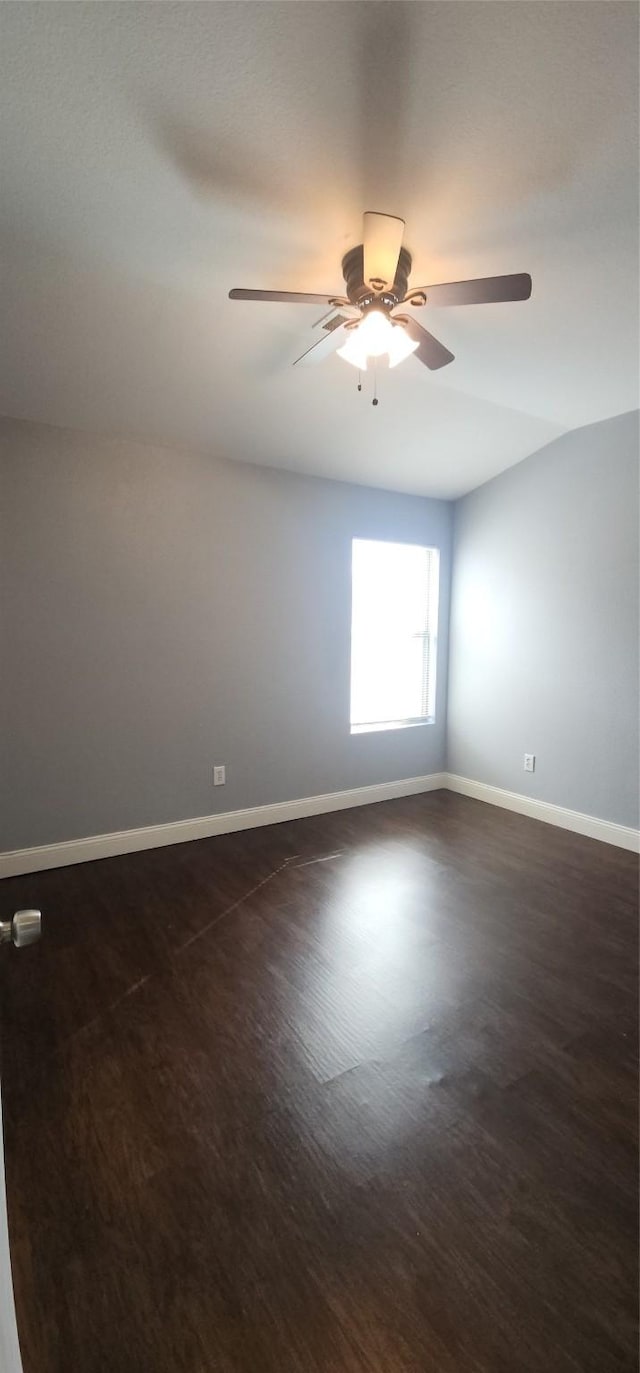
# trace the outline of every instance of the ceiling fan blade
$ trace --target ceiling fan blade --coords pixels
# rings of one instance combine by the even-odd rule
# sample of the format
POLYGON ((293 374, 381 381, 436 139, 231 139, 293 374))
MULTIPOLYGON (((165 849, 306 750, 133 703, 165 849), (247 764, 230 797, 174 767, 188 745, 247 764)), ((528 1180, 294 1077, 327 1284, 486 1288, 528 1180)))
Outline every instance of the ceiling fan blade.
POLYGON ((372 286, 374 290, 380 291, 393 285, 401 247, 405 223, 402 219, 375 212, 366 212, 363 217, 364 279, 365 284, 372 286))
POLYGON ((286 303, 322 304, 342 303, 344 298, 330 293, 323 294, 277 291, 257 290, 241 288, 235 288, 229 291, 229 299, 250 300, 255 300, 286 303))
POLYGON ((526 273, 515 274, 427 286, 409 292, 409 297, 418 294, 426 294, 427 304, 437 307, 526 300, 530 297, 532 286, 531 276, 526 273))
POLYGON ((324 327, 325 332, 322 337, 293 362, 293 366, 304 366, 315 365, 337 350, 346 341, 346 325, 351 321, 344 316, 338 315, 324 327))
POLYGON ((414 355, 426 366, 431 370, 436 370, 448 364, 454 360, 454 355, 431 334, 422 327, 414 318, 401 315, 393 315, 393 320, 397 323, 403 325, 411 339, 418 342, 418 347, 414 355))

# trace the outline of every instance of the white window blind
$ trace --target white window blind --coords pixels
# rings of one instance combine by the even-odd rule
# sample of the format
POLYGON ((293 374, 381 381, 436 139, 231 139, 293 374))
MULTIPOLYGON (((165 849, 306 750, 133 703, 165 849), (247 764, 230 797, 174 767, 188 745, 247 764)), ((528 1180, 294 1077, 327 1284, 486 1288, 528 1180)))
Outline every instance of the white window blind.
POLYGON ((352 733, 428 722, 434 719, 435 705, 439 554, 437 549, 413 545, 356 539, 352 542, 351 723, 352 733))

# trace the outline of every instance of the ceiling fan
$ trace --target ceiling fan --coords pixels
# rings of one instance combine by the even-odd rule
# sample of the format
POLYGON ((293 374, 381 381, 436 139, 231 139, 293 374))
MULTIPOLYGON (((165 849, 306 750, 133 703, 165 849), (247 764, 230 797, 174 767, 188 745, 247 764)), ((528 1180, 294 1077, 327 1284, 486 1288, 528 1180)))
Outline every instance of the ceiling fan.
POLYGON ((331 309, 317 323, 323 324, 324 336, 297 359, 293 365, 316 363, 334 351, 362 371, 367 370, 367 359, 387 355, 392 368, 413 353, 432 371, 454 361, 454 355, 410 315, 398 311, 400 306, 420 307, 430 304, 437 307, 525 300, 530 297, 532 285, 530 274, 522 273, 407 289, 412 262, 410 253, 402 245, 405 222, 398 217, 368 211, 363 217, 363 243, 350 250, 341 261, 347 296, 327 294, 258 290, 235 288, 229 292, 230 299, 328 305, 331 309))

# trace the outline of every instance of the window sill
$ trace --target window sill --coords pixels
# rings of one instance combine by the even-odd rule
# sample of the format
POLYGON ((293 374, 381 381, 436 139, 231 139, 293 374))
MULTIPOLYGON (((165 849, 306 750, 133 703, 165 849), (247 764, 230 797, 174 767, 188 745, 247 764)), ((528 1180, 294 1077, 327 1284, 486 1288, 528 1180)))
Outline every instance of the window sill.
POLYGON ((351 725, 350 732, 352 735, 365 733, 394 731, 411 728, 418 728, 435 724, 435 717, 430 717, 423 719, 417 720, 395 721, 355 725, 351 725))

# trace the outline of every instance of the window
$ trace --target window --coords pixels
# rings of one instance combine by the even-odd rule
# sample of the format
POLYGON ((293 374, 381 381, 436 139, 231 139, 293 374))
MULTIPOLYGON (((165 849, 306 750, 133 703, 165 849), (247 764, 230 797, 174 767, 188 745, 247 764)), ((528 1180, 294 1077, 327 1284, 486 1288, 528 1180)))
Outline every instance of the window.
POLYGON ((394 728, 433 721, 435 712, 436 650, 439 561, 439 550, 414 545, 354 539, 352 545, 351 723, 351 733, 394 728))

